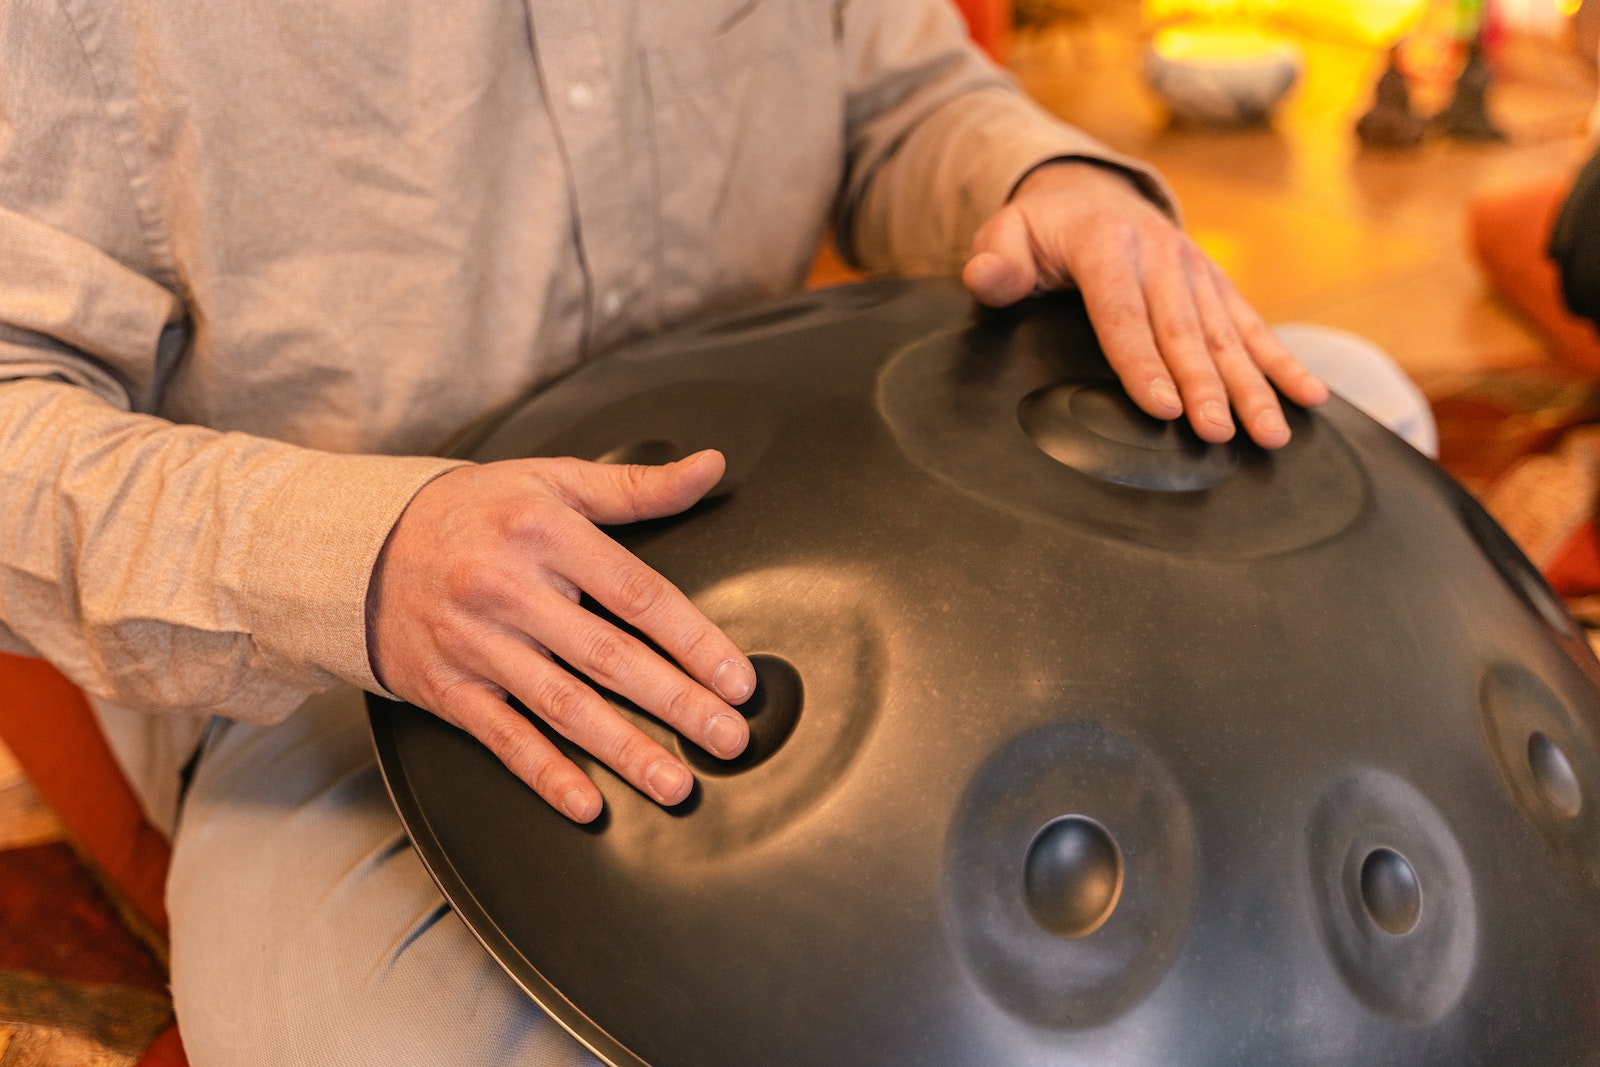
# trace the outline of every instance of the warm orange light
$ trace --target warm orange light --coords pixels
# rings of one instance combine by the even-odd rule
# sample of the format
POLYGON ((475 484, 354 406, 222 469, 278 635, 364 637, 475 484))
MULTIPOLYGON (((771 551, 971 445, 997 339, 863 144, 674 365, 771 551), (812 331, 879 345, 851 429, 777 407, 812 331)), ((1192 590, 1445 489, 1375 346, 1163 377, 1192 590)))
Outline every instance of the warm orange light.
POLYGON ((1189 235, 1212 262, 1227 274, 1238 274, 1244 258, 1243 243, 1234 231, 1192 226, 1188 228, 1189 235))
POLYGON ((1297 54, 1282 38, 1255 27, 1230 25, 1204 26, 1177 25, 1158 31, 1150 45, 1157 53, 1169 59, 1195 65, 1215 67, 1254 64, 1265 58, 1297 54))
POLYGON ((1270 17, 1280 5, 1280 0, 1144 0, 1143 11, 1148 23, 1157 24, 1184 19, 1198 19, 1240 21, 1262 20, 1270 17))
POLYGON ((1427 5, 1425 0, 1339 0, 1333 3, 1326 0, 1283 0, 1279 15, 1285 22, 1326 36, 1374 45, 1393 44, 1416 25, 1427 5))
MULTIPOLYGON (((1373 45, 1394 43, 1419 21, 1428 0, 1144 0, 1143 11, 1148 24, 1158 25, 1181 20, 1240 22, 1277 22, 1321 35, 1373 45)), ((1577 0, 1557 0, 1565 4, 1577 0)))

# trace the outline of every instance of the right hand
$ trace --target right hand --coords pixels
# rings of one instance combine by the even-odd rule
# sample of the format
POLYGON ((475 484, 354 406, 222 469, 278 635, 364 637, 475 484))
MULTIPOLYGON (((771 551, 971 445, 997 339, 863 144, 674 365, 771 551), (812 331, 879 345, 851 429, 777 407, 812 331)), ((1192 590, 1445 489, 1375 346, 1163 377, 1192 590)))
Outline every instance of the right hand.
POLYGON ((726 759, 740 754, 748 740, 748 725, 732 707, 748 699, 756 680, 749 659, 676 588, 596 527, 675 515, 699 500, 723 475, 721 454, 708 450, 661 467, 599 464, 573 459, 512 460, 450 470, 419 490, 390 533, 373 573, 367 601, 369 655, 375 676, 391 692, 471 733, 552 806, 580 824, 596 818, 603 804, 598 787, 505 700, 512 694, 564 737, 593 755, 663 806, 683 801, 694 785, 690 769, 550 657, 557 656, 586 677, 631 701, 707 751, 726 759), (672 661, 579 604, 583 593, 654 641, 672 661))

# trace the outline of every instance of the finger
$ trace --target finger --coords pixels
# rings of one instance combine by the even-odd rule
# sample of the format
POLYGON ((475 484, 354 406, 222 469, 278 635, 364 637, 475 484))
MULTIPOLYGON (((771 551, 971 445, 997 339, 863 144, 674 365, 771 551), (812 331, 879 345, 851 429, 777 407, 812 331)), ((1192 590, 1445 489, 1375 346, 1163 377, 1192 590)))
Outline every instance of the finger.
POLYGON ((567 505, 594 522, 603 525, 618 525, 677 514, 691 506, 713 488, 724 472, 726 463, 719 452, 707 449, 665 465, 614 464, 596 463, 568 458, 544 460, 542 473, 546 482, 567 505))
POLYGON ((1106 357, 1132 399, 1146 412, 1159 419, 1174 419, 1183 413, 1182 401, 1154 340, 1137 257, 1130 235, 1121 242, 1093 242, 1073 268, 1092 324, 1106 357))
MULTIPOLYGON (((720 477, 723 467, 721 454, 709 450, 665 467, 628 466, 616 467, 572 461, 578 465, 562 470, 558 492, 571 495, 574 510, 552 520, 546 539, 558 547, 559 557, 550 561, 553 574, 592 595, 603 607, 649 636, 690 675, 730 704, 740 704, 754 692, 756 677, 752 666, 741 650, 715 626, 679 590, 586 520, 585 515, 598 521, 621 521, 620 497, 606 498, 607 489, 593 489, 584 474, 597 474, 602 479, 622 471, 622 480, 610 479, 610 489, 628 491, 626 487, 658 476, 688 479, 690 497, 658 514, 672 514, 703 494, 720 477)), ((633 518, 648 517, 643 512, 635 512, 633 518)))
POLYGON ((657 654, 643 642, 587 610, 556 595, 547 594, 537 603, 527 604, 527 610, 541 619, 552 636, 548 643, 553 652, 592 681, 628 699, 704 749, 722 758, 736 757, 748 743, 748 728, 744 718, 657 654))
POLYGON ((741 703, 755 690, 755 671, 741 650, 699 611, 681 591, 615 542, 596 531, 602 543, 568 561, 567 576, 617 617, 651 637, 684 671, 731 704, 741 703))
MULTIPOLYGON (((693 786, 693 776, 684 764, 627 719, 589 687, 565 669, 539 655, 529 655, 516 639, 506 634, 490 653, 496 662, 496 679, 553 729, 606 765, 637 789, 668 807, 686 798, 693 786)), ((539 735, 539 740, 548 745, 548 740, 539 735)))
POLYGON ((1310 371, 1302 365, 1272 332, 1228 277, 1213 264, 1210 268, 1214 286, 1254 362, 1272 382, 1292 400, 1303 406, 1314 407, 1326 402, 1329 395, 1328 387, 1310 371))
POLYGON ((1146 265, 1145 278, 1153 330, 1161 355, 1174 377, 1195 432, 1205 441, 1220 442, 1230 439, 1235 432, 1227 391, 1218 371, 1197 306, 1189 241, 1173 231, 1170 238, 1144 241, 1141 250, 1146 265))
POLYGON ((441 716, 478 739, 508 768, 554 808, 579 824, 592 821, 600 812, 603 802, 597 786, 538 730, 486 686, 463 685, 452 691, 438 709, 441 716))
POLYGON ((1038 283, 1037 258, 1024 221, 1019 212, 1002 211, 982 227, 974 237, 973 252, 962 272, 963 283, 978 302, 991 307, 1005 307, 1020 301, 1033 292, 1038 283))
POLYGON ((1210 264, 1197 249, 1191 247, 1191 274, 1195 302, 1208 349, 1240 423, 1255 442, 1265 448, 1277 448, 1287 443, 1290 433, 1276 394, 1249 353, 1216 288, 1210 264))

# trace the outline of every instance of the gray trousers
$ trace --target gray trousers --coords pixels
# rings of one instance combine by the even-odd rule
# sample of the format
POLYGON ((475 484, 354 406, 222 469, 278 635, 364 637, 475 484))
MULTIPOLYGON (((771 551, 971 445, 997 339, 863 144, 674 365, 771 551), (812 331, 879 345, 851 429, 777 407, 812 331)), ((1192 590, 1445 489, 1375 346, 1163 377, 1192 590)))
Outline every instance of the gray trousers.
POLYGON ((517 1065, 574 1067, 600 1064, 538 1008, 491 959, 444 901, 405 836, 377 770, 360 691, 346 687, 314 699, 278 727, 220 724, 210 735, 180 816, 167 892, 172 925, 172 986, 183 1041, 194 1067, 221 1065, 517 1065))
MULTIPOLYGON (((585 1065, 600 1064, 536 1007, 490 958, 445 902, 408 843, 376 768, 360 692, 346 688, 314 699, 279 727, 220 724, 210 733, 179 819, 168 888, 174 997, 184 1044, 195 1067, 330 1065, 585 1065)), ((1282 330, 1285 342, 1334 389, 1428 453, 1436 446, 1432 417, 1419 392, 1381 351, 1352 336, 1313 327, 1282 330)))

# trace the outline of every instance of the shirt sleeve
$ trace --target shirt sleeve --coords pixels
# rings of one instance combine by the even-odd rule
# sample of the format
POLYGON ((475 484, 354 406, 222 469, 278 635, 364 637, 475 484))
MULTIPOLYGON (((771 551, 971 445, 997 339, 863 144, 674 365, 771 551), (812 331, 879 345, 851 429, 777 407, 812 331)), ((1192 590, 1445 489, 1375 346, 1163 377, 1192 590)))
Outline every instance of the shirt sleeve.
POLYGON ((180 425, 156 417, 162 381, 182 352, 187 324, 179 281, 135 155, 138 137, 121 136, 85 62, 86 38, 53 0, 13 0, 0 6, 0 271, 0 586, 0 648, 48 658, 93 695, 128 708, 214 712, 268 722, 284 717, 310 694, 343 679, 377 690, 367 659, 364 614, 366 584, 387 532, 417 489, 454 463, 444 460, 326 454, 250 436, 180 425))
POLYGON ((835 223, 848 260, 869 270, 925 275, 957 272, 968 256, 974 232, 1006 201, 1027 172, 1054 159, 1085 158, 1121 169, 1147 197, 1176 217, 1176 201, 1162 179, 1148 166, 1115 152, 1088 135, 1057 120, 1025 96, 1011 76, 994 66, 968 39, 958 14, 946 0, 843 0, 839 22, 847 91, 847 172, 835 223))

